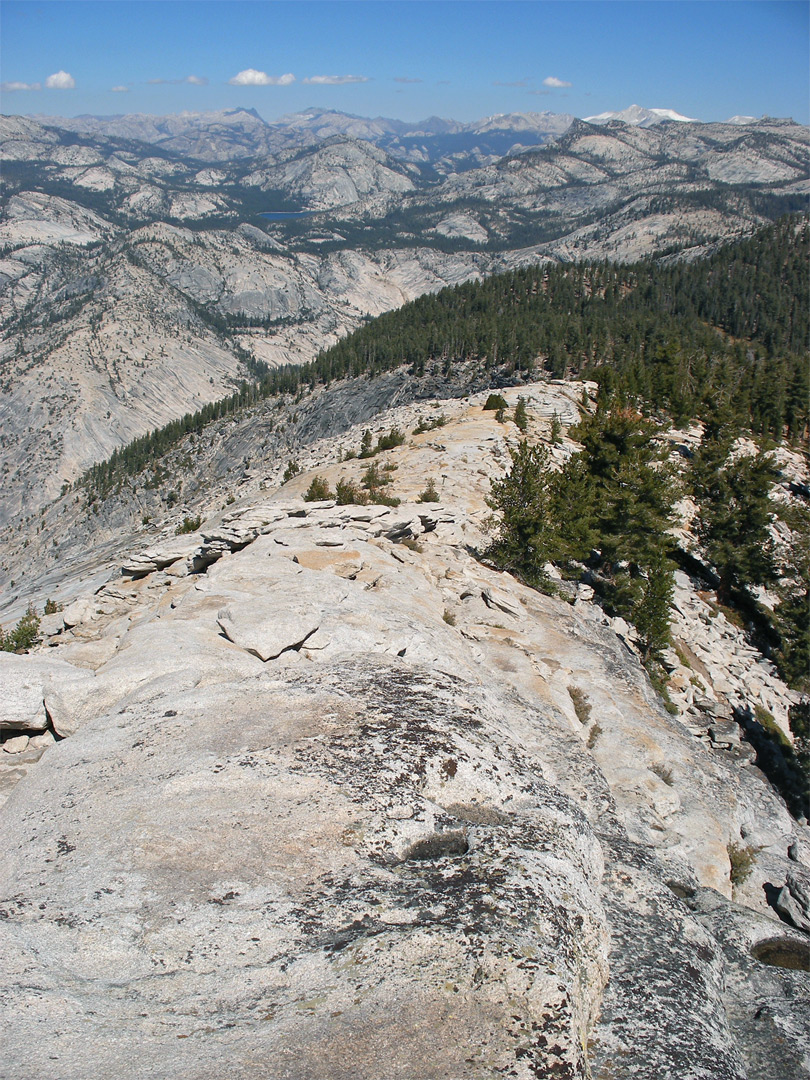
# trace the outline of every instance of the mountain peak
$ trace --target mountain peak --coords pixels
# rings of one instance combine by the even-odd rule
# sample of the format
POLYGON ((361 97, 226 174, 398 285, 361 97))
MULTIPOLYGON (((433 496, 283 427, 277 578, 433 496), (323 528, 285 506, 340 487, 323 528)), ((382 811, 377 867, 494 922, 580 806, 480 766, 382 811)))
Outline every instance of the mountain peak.
POLYGON ((246 115, 265 123, 267 122, 262 118, 255 108, 235 107, 234 108, 223 110, 224 115, 229 117, 233 116, 246 115))
POLYGON ((697 119, 688 117, 668 108, 647 108, 634 104, 621 111, 609 111, 583 118, 587 123, 606 123, 612 120, 617 120, 630 125, 636 126, 647 127, 668 121, 692 123, 700 123, 697 119))

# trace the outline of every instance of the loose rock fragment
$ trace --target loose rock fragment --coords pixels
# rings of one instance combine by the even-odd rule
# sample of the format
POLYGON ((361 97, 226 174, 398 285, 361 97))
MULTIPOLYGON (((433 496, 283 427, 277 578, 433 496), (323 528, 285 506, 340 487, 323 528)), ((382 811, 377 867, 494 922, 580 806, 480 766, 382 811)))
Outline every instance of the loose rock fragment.
POLYGON ((217 618, 218 625, 228 639, 266 662, 279 656, 288 649, 299 649, 320 626, 320 617, 303 613, 275 611, 262 601, 235 605, 220 612, 217 618))

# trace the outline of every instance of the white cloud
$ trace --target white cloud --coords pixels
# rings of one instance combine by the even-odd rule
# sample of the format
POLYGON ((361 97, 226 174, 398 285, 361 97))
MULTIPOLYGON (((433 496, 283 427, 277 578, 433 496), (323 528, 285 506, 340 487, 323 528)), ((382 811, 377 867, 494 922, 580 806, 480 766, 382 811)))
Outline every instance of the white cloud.
POLYGON ((289 73, 276 77, 267 75, 266 73, 255 69, 247 69, 240 72, 228 81, 232 85, 243 86, 254 86, 277 85, 285 86, 295 82, 295 78, 293 74, 289 73))
POLYGON ((42 89, 41 83, 27 83, 15 81, 0 83, 0 89, 3 92, 28 91, 37 91, 42 89))
POLYGON ((355 83, 364 83, 370 81, 367 77, 350 75, 342 76, 324 76, 322 75, 305 78, 302 83, 309 85, 341 85, 355 83))
POLYGON ((189 84, 197 86, 204 86, 208 84, 208 80, 207 78, 194 75, 189 75, 184 81, 189 84))
POLYGON ((543 85, 548 87, 557 88, 563 88, 572 87, 571 83, 552 76, 549 76, 543 80, 543 85))
POLYGON ((395 82, 403 84, 420 84, 424 81, 419 78, 395 77, 394 80, 395 82))
POLYGON ((62 90, 75 88, 75 81, 71 74, 61 70, 48 76, 45 82, 45 87, 51 89, 58 89, 62 90))
POLYGON ((111 92, 121 93, 122 92, 129 92, 129 87, 125 85, 118 85, 111 88, 111 92))

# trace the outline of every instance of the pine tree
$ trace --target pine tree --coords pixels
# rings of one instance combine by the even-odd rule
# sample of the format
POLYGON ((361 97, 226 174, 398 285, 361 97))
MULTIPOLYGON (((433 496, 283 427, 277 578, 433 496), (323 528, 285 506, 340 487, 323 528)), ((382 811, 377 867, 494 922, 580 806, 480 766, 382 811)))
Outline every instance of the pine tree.
POLYGON ((311 502, 328 500, 334 498, 334 496, 329 487, 328 482, 325 478, 316 475, 313 479, 307 491, 303 497, 305 501, 311 502))
POLYGON ((585 454, 575 454, 566 464, 559 474, 555 475, 551 489, 552 510, 551 518, 556 530, 554 542, 551 546, 553 560, 563 562, 574 560, 585 561, 589 558, 591 551, 598 542, 594 509, 595 497, 594 481, 585 454))
POLYGON ((763 453, 726 460, 728 440, 721 431, 703 442, 693 464, 692 487, 699 509, 694 528, 719 578, 718 595, 728 603, 741 593, 747 593, 751 586, 772 583, 776 577, 773 544, 769 529, 773 516, 769 493, 777 474, 772 459, 763 453))
POLYGON ((586 418, 571 432, 583 445, 588 472, 592 480, 593 526, 604 561, 611 572, 618 563, 626 563, 637 570, 651 567, 667 544, 666 533, 672 523, 673 483, 663 452, 655 442, 660 430, 633 410, 600 407, 594 416, 586 418))
POLYGON ((552 445, 557 445, 561 442, 562 426, 559 415, 555 409, 552 418, 550 432, 550 441, 552 445))
POLYGON ((670 643, 670 619, 669 615, 674 587, 673 567, 661 553, 655 560, 648 570, 641 598, 633 608, 631 617, 640 637, 645 661, 659 660, 661 651, 670 643))
POLYGON ((367 428, 363 433, 361 441, 360 451, 358 456, 361 458, 367 458, 373 456, 373 440, 371 431, 367 428))
POLYGON ((5 634, 0 626, 0 651, 25 653, 39 641, 39 630, 40 620, 33 607, 30 603, 25 613, 20 619, 13 630, 5 634))
POLYGON ((774 623, 780 639, 775 658, 782 676, 792 687, 806 692, 810 690, 810 509, 803 506, 794 506, 782 511, 780 515, 793 532, 793 540, 786 554, 785 565, 780 568, 780 582, 777 589, 780 599, 774 611, 774 623))
POLYGON ((487 551, 488 557, 500 567, 510 570, 529 584, 538 584, 545 580, 543 567, 550 557, 554 547, 547 451, 541 446, 532 447, 523 439, 516 449, 510 449, 512 467, 503 479, 492 481, 488 505, 501 514, 496 536, 487 551))

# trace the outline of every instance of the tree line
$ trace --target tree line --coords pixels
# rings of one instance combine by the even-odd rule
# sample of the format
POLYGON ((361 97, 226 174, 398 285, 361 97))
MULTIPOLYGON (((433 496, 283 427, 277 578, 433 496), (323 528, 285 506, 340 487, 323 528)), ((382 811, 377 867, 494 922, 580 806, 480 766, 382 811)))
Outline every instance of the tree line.
POLYGON ((533 266, 441 290, 379 317, 319 355, 311 368, 322 381, 410 364, 418 375, 431 360, 479 360, 489 367, 507 365, 517 372, 542 368, 556 378, 590 377, 610 393, 655 404, 681 422, 710 416, 722 405, 737 426, 778 440, 806 436, 808 421, 807 341, 810 335, 810 316, 807 304, 810 226, 807 217, 788 217, 748 239, 725 246, 703 261, 665 265, 647 262, 619 266, 607 262, 533 266))
MULTIPOLYGON (((449 370, 455 362, 477 361, 483 369, 517 377, 542 370, 556 378, 592 378, 598 382, 602 396, 667 414, 678 424, 722 415, 729 431, 746 431, 775 440, 807 440, 810 381, 808 374, 810 217, 790 216, 739 242, 726 245, 707 258, 690 263, 613 265, 605 261, 531 266, 429 294, 370 321, 307 364, 269 369, 260 363, 246 362, 251 379, 231 395, 137 439, 90 469, 79 482, 97 495, 109 493, 125 476, 135 475, 190 433, 265 399, 349 377, 372 376, 407 364, 417 376, 439 361, 449 370)), ((196 309, 221 334, 228 334, 225 322, 199 304, 196 309)))

